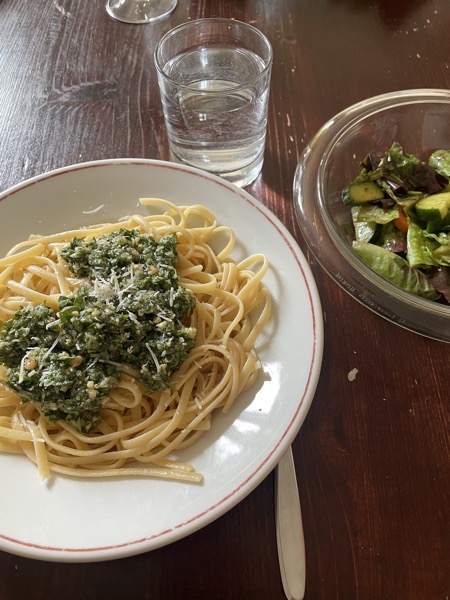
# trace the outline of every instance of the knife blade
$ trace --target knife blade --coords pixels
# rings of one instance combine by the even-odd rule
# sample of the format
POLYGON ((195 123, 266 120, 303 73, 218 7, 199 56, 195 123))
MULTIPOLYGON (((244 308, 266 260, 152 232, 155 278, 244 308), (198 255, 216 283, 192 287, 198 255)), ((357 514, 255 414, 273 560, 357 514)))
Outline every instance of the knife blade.
POLYGON ((281 577, 284 591, 288 600, 304 600, 306 577, 305 550, 304 537, 300 502, 294 461, 291 447, 289 447, 279 462, 276 472, 276 534, 281 577))

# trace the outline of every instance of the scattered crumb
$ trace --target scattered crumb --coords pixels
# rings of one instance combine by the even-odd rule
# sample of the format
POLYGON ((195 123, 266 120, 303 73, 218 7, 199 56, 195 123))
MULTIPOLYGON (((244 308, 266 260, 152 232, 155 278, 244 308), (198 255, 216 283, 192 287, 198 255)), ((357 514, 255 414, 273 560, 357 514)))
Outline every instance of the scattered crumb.
POLYGON ((68 17, 72 16, 70 12, 69 12, 56 1, 54 1, 54 8, 60 12, 62 16, 68 16, 68 17))
POLYGON ((358 374, 358 369, 354 368, 348 373, 348 377, 347 375, 349 381, 354 381, 356 378, 357 372, 358 374))

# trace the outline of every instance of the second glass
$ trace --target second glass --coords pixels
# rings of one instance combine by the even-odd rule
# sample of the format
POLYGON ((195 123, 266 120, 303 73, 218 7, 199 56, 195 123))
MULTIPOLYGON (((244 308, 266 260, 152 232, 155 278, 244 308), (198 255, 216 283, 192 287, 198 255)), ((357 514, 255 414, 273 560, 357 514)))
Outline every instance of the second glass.
POLYGON ((266 133, 270 79, 272 60, 272 48, 266 37, 254 27, 238 21, 226 19, 203 19, 183 24, 168 32, 157 45, 155 59, 162 102, 172 159, 217 174, 241 187, 250 184, 258 175, 262 168, 266 133))

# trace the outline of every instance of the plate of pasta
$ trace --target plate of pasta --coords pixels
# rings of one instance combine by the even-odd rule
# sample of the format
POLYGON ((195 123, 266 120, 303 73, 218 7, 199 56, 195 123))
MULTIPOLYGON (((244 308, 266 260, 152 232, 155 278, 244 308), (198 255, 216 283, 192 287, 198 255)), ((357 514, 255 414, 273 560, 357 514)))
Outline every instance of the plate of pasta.
POLYGON ((183 165, 144 159, 111 159, 73 165, 28 180, 0 194, 0 471, 3 480, 0 525, 0 550, 40 560, 82 562, 115 559, 152 550, 185 537, 221 516, 246 496, 269 474, 299 431, 313 399, 322 361, 323 329, 319 296, 307 261, 287 229, 261 202, 220 178, 183 165))

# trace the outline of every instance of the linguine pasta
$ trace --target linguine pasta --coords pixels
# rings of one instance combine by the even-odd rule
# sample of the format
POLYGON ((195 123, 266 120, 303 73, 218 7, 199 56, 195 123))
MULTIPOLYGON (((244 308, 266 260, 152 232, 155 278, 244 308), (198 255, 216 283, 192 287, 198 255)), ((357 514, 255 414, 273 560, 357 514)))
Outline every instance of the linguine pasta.
POLYGON ((193 444, 209 429, 214 412, 229 410, 240 393, 255 383, 260 366, 253 345, 271 314, 270 296, 261 281, 268 269, 267 257, 259 253, 236 263, 229 257, 236 242, 233 231, 217 223, 215 216, 202 205, 178 207, 165 200, 142 199, 140 203, 153 209, 157 214, 131 216, 116 222, 45 236, 34 236, 12 248, 0 262, 0 327, 23 306, 43 304, 57 310, 59 296, 69 296, 80 287, 81 281, 69 271, 60 255, 62 247, 76 237, 88 240, 124 228, 150 234, 157 240, 168 234, 176 233, 177 239, 179 285, 191 291, 195 298, 195 307, 186 324, 196 329, 195 345, 177 372, 172 375, 170 387, 162 392, 149 392, 130 365, 120 364, 120 379, 100 410, 100 421, 94 430, 87 433, 79 432, 63 420, 48 420, 38 402, 22 402, 18 395, 6 386, 7 368, 0 365, 0 451, 24 454, 38 466, 41 476, 45 478, 52 472, 78 477, 148 476, 201 483, 203 477, 192 466, 173 459, 178 451, 193 444))

